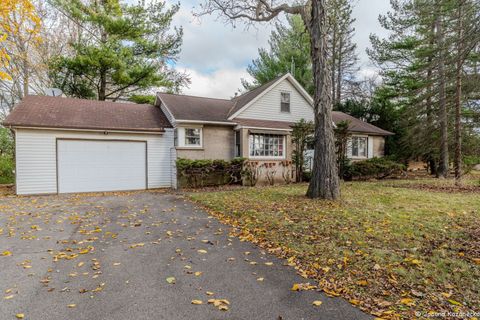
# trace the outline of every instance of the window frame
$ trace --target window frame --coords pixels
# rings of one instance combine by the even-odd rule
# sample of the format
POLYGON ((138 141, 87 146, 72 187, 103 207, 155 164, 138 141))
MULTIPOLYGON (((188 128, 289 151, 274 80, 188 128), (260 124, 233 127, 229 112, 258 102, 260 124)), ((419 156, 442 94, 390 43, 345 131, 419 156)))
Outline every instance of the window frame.
POLYGON ((351 139, 351 154, 352 158, 363 159, 367 159, 368 157, 368 136, 360 135, 353 135, 351 139), (364 152, 365 150, 365 155, 359 155, 359 151, 358 153, 359 149, 357 144, 357 153, 355 156, 354 151, 354 141, 356 138, 358 142, 359 139, 361 139, 365 141, 365 145, 364 152))
POLYGON ((281 134, 257 133, 248 133, 248 159, 276 159, 280 160, 286 158, 286 136, 281 134), (258 141, 260 144, 260 137, 263 137, 263 142, 262 140, 263 148, 262 152, 269 151, 275 152, 275 150, 269 148, 274 146, 277 145, 277 153, 281 151, 282 155, 268 155, 262 154, 256 155, 252 155, 252 151, 254 154, 255 145, 255 141, 258 141), (265 148, 265 137, 278 139, 276 143, 268 143, 268 148, 265 148), (256 138, 257 135, 258 140, 256 138))
POLYGON ((291 92, 285 91, 281 91, 280 94, 280 112, 283 113, 291 113, 291 92), (288 95, 288 111, 284 110, 283 109, 283 105, 287 103, 282 101, 284 100, 283 99, 284 95, 288 95))
POLYGON ((203 143, 202 138, 203 132, 203 128, 201 127, 184 127, 184 138, 183 136, 184 147, 191 148, 202 148, 203 143), (197 144, 192 144, 188 143, 188 138, 198 138, 195 136, 187 135, 187 131, 190 130, 198 130, 199 133, 198 134, 199 143, 197 144))

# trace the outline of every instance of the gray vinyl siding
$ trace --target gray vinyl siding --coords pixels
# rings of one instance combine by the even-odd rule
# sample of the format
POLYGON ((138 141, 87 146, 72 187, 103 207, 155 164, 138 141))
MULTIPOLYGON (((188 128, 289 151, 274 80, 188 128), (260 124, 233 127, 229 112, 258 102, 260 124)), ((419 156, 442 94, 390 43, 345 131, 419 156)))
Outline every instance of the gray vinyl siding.
POLYGON ((310 104, 298 90, 292 85, 288 79, 284 79, 256 101, 249 107, 240 113, 237 118, 257 119, 266 120, 284 121, 289 122, 295 122, 301 119, 309 120, 313 121, 314 117, 312 106, 310 104), (281 112, 281 92, 290 92, 290 113, 281 112))

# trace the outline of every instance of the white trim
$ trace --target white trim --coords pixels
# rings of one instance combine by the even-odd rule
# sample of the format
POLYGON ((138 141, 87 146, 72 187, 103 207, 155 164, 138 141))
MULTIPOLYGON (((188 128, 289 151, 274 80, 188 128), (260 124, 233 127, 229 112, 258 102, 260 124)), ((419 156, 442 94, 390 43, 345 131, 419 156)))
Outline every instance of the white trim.
MULTIPOLYGON (((250 153, 251 149, 250 148, 250 137, 251 133, 248 133, 247 138, 248 136, 248 159, 265 160, 282 160, 286 159, 287 148, 286 143, 287 145, 287 140, 285 135, 281 135, 283 140, 283 155, 281 156, 251 156, 250 153)), ((254 133, 257 135, 263 135, 261 134, 260 134, 254 133)), ((265 135, 270 135, 268 134, 263 134, 265 135)))
MULTIPOLYGON (((99 129, 95 129, 67 128, 57 127, 59 128, 49 127, 40 127, 18 126, 8 126, 8 128, 15 129, 22 129, 43 130, 66 131, 90 132, 97 132, 116 133, 143 134, 162 135, 166 132, 165 131, 159 132, 161 131, 145 131, 125 130, 121 130, 99 129)), ((163 130, 172 129, 170 128, 166 128, 163 130)))
POLYGON ((161 102, 160 107, 163 112, 163 109, 161 108, 163 105, 165 110, 166 109, 168 113, 171 117, 173 121, 172 125, 175 126, 176 121, 177 121, 173 115, 173 114, 170 110, 167 105, 161 98, 158 93, 157 95, 156 93, 156 98, 160 100, 161 102))
POLYGON ((290 73, 287 73, 279 79, 274 83, 267 88, 248 103, 236 112, 227 118, 229 119, 227 120, 231 120, 238 116, 238 115, 252 105, 281 82, 286 79, 288 79, 294 86, 304 97, 311 106, 313 109, 313 99, 290 73))
POLYGON ((242 126, 240 125, 236 127, 235 130, 240 129, 250 129, 265 130, 282 131, 286 131, 290 132, 294 130, 292 129, 284 129, 276 128, 262 127, 246 126, 242 126))
POLYGON ((193 120, 176 120, 176 123, 181 124, 185 124, 183 123, 190 124, 214 124, 231 125, 237 125, 237 123, 229 122, 215 121, 211 121, 193 120))
POLYGON ((369 140, 369 136, 368 135, 354 134, 352 135, 351 136, 351 146, 352 152, 351 150, 352 156, 351 154, 351 159, 356 160, 361 160, 368 159, 369 146, 368 144, 369 140), (366 156, 354 156, 353 153, 353 138, 356 138, 354 137, 361 138, 366 138, 366 146, 365 144, 366 152, 366 156))

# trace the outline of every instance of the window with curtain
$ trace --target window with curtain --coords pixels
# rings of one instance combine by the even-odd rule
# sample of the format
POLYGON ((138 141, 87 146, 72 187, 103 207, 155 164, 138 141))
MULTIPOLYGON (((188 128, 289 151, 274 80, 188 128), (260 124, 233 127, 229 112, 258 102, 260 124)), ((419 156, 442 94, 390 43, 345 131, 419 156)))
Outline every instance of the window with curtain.
POLYGON ((185 128, 185 145, 188 146, 201 146, 201 128, 185 128))
POLYGON ((353 136, 352 139, 352 156, 355 157, 367 157, 367 147, 368 143, 367 141, 367 137, 363 137, 353 136))

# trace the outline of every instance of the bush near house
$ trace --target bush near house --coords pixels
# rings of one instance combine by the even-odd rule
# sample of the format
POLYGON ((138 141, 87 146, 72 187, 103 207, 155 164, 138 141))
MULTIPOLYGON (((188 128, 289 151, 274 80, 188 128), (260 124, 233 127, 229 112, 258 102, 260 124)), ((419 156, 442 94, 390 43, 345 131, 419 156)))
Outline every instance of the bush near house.
POLYGON ((14 143, 13 138, 10 132, 7 128, 0 128, 0 184, 10 184, 14 183, 14 177, 15 179, 14 171, 15 167, 14 162, 14 143))
POLYGON ((0 184, 10 184, 14 183, 15 174, 14 173, 14 161, 12 157, 8 156, 0 156, 0 184))
POLYGON ((220 160, 193 160, 181 158, 176 161, 178 176, 178 183, 179 187, 187 187, 194 188, 210 186, 216 186, 230 184, 240 184, 242 180, 242 172, 245 159, 243 158, 236 158, 230 161, 220 160))
POLYGON ((385 178, 394 174, 400 174, 406 170, 405 165, 395 162, 386 158, 372 158, 367 160, 354 162, 344 166, 344 180, 350 180, 354 179, 359 180, 365 180, 374 178, 377 179, 381 179, 385 178))

